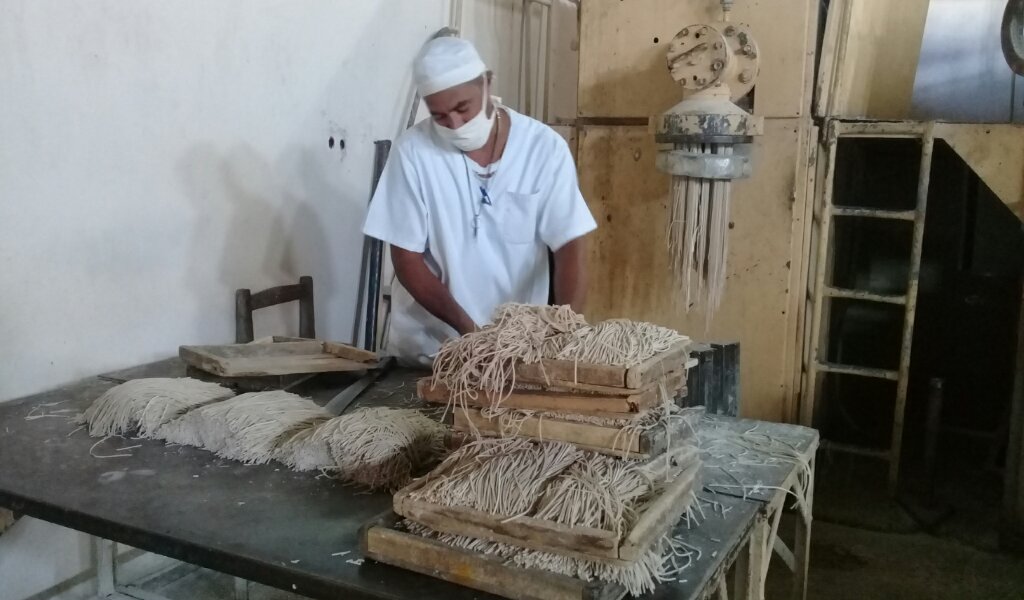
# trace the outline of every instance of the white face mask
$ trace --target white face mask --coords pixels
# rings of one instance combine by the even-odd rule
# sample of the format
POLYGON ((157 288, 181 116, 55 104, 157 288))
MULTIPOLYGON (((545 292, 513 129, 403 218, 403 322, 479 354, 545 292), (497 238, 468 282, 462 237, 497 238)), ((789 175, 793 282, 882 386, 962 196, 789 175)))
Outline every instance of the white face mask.
POLYGON ((486 143, 490 135, 493 126, 497 108, 491 113, 490 117, 487 116, 487 101, 489 97, 488 93, 489 84, 484 84, 482 107, 477 115, 456 129, 447 128, 433 120, 433 126, 439 136, 463 152, 470 152, 482 148, 486 143))

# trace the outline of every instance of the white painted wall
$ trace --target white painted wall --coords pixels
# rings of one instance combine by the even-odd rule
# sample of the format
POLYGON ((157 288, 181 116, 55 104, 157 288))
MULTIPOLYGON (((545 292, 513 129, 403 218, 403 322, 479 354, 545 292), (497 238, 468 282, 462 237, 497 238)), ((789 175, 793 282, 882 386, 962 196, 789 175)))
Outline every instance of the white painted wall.
MULTIPOLYGON (((173 0, 6 0, 0 4, 0 376, 0 402, 55 387, 81 377, 170 356, 179 345, 233 341, 233 291, 239 287, 260 288, 292 282, 305 273, 314 276, 318 335, 348 341, 352 332, 362 239, 359 231, 369 194, 374 139, 394 138, 404 127, 412 85, 408 66, 422 42, 450 20, 458 0, 173 0), (345 141, 345 150, 327 148, 329 136, 345 141)), ((89 577, 94 559, 90 538, 34 519, 22 519, 0 539, 0 600, 56 593, 70 599, 96 591, 89 577), (55 582, 78 575, 81 586, 54 590, 55 582)), ((497 77, 497 91, 517 109, 521 0, 464 0, 462 35, 475 41, 497 77)), ((552 47, 565 51, 554 62, 560 75, 550 94, 560 113, 575 111, 574 6, 565 0, 555 0, 562 22, 552 47)), ((297 308, 257 313, 256 335, 296 332, 297 308)), ((541 32, 540 8, 533 8, 533 24, 541 32)))
MULTIPOLYGON (((178 344, 232 341, 233 290, 238 287, 258 288, 294 281, 301 273, 315 276, 319 334, 347 340, 351 332, 361 239, 359 228, 369 192, 373 139, 395 137, 412 88, 407 67, 421 42, 448 19, 443 0, 244 2, 196 0, 176 2, 13 0, 0 4, 0 224, 0 340, 0 399, 12 398, 78 377, 173 354, 178 344), (328 149, 328 136, 345 139, 346 150, 328 149)), ((294 312, 289 312, 286 327, 297 327, 294 312)))
MULTIPOLYGON (((0 401, 21 396, 89 375, 171 355, 179 344, 232 341, 233 290, 238 287, 260 288, 293 281, 303 273, 316 278, 318 334, 346 340, 352 331, 361 240, 359 228, 368 198, 374 139, 393 138, 403 123, 411 87, 408 65, 422 41, 448 21, 446 0, 159 1, 92 0, 8 0, 0 4, 0 309, 0 401), (346 150, 327 148, 330 135, 345 140, 346 150)), ((23 519, 0 539, 0 600, 18 599, 50 589, 58 581, 89 570, 93 559, 89 538, 31 519, 23 519)), ((295 331, 295 308, 257 321, 257 334, 295 331)), ((79 596, 90 588, 88 583, 68 595, 79 596)))

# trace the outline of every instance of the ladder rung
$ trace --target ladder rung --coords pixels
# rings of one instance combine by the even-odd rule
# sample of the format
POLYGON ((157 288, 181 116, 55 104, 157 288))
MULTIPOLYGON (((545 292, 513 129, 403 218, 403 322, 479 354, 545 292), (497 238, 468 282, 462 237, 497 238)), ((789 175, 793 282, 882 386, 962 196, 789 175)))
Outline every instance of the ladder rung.
POLYGON ((870 301, 901 305, 906 304, 906 295, 880 294, 859 290, 830 287, 825 287, 825 295, 829 297, 870 301))
POLYGON ((917 214, 915 210, 896 211, 892 210, 846 207, 832 206, 832 214, 835 216, 875 218, 914 221, 917 214))
POLYGON ((883 369, 833 363, 819 362, 816 367, 821 371, 833 373, 852 375, 885 379, 894 381, 898 380, 898 371, 883 369))
POLYGON ((871 448, 849 444, 833 442, 826 440, 822 440, 820 444, 821 449, 829 451, 852 454, 876 458, 888 461, 891 459, 889 450, 871 448))

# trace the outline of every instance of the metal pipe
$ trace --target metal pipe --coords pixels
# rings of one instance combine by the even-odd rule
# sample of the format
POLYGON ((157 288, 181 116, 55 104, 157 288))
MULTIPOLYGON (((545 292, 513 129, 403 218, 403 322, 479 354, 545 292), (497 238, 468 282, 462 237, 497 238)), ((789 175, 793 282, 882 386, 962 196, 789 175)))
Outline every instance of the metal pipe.
POLYGON ((522 87, 521 92, 523 99, 520 109, 523 113, 529 116, 533 116, 532 112, 532 108, 531 61, 532 59, 530 51, 531 39, 530 32, 531 28, 530 23, 530 12, 531 0, 523 0, 522 5, 521 54, 521 71, 522 87))
MULTIPOLYGON (((377 331, 379 296, 381 283, 383 252, 383 242, 373 238, 370 243, 367 267, 367 278, 368 286, 366 296, 364 329, 364 348, 375 352, 377 345, 377 331)), ((391 140, 379 140, 374 142, 375 148, 371 199, 378 185, 391 148, 391 140)))
POLYGON ((549 121, 550 103, 550 79, 552 47, 552 18, 553 10, 549 2, 545 14, 545 35, 544 58, 544 75, 543 98, 543 119, 545 123, 549 121))

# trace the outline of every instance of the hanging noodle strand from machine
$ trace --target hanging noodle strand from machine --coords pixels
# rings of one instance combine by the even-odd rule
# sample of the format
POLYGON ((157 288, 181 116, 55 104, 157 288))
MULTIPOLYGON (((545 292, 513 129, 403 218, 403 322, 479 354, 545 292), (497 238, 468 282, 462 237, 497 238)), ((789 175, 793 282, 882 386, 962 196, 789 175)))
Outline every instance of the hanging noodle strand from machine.
POLYGON ((655 141, 662 146, 657 155, 657 168, 672 175, 671 189, 672 205, 668 236, 671 264, 687 309, 695 305, 702 305, 709 323, 720 304, 725 285, 731 180, 749 176, 751 167, 748 151, 752 137, 763 133, 763 118, 750 114, 734 103, 752 90, 759 70, 758 48, 748 26, 728 21, 732 0, 722 0, 723 22, 685 26, 672 40, 667 53, 668 68, 672 78, 684 88, 685 99, 654 120, 655 141))

